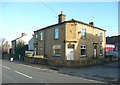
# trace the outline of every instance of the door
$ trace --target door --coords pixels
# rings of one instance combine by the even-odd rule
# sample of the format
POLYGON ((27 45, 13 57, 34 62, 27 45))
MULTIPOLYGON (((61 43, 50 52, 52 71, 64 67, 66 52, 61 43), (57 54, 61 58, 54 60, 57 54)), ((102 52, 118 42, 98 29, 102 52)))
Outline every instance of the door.
POLYGON ((74 60, 74 49, 72 48, 68 48, 67 51, 67 60, 74 60))
POLYGON ((97 46, 94 46, 94 58, 98 57, 97 56, 97 46))
POLYGON ((96 58, 97 54, 97 50, 95 48, 94 50, 94 58, 96 58))

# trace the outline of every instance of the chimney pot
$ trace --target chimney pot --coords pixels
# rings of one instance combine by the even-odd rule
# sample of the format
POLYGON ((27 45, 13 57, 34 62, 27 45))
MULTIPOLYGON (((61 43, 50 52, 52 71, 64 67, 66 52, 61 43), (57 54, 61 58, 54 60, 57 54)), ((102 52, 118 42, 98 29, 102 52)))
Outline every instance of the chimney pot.
POLYGON ((21 33, 22 38, 24 35, 25 37, 25 33, 21 33))
POLYGON ((89 25, 93 26, 94 24, 94 22, 89 22, 89 25))

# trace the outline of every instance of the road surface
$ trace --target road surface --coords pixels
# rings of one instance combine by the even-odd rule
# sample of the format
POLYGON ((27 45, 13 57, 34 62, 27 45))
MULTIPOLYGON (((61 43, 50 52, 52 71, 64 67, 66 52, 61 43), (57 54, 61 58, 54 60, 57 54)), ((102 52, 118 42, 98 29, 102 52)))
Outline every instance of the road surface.
POLYGON ((41 68, 41 66, 37 67, 32 67, 34 66, 27 65, 20 63, 15 62, 11 62, 7 60, 2 60, 2 83, 102 83, 104 82, 94 80, 86 79, 74 76, 72 76, 64 74, 58 73, 57 71, 46 68, 41 68))

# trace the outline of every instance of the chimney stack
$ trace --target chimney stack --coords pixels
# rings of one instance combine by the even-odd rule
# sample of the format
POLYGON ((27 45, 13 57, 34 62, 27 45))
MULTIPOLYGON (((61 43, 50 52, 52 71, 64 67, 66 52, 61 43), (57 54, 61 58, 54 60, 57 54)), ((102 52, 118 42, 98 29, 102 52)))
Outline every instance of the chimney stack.
POLYGON ((25 37, 25 33, 21 33, 22 38, 24 35, 25 37))
POLYGON ((93 26, 94 24, 94 22, 89 22, 89 25, 93 26))
POLYGON ((63 14, 63 11, 60 12, 62 13, 58 15, 58 23, 64 22, 65 20, 66 15, 63 14))

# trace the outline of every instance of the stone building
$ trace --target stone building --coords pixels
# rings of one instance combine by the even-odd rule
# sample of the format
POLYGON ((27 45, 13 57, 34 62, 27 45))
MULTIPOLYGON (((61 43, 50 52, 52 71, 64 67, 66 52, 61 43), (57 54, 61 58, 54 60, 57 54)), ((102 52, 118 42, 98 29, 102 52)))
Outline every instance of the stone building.
POLYGON ((61 12, 62 13, 58 15, 58 23, 56 24, 51 25, 44 28, 42 28, 38 30, 34 31, 34 47, 35 55, 39 55, 48 58, 49 60, 53 60, 56 59, 60 61, 71 60, 80 60, 88 58, 104 57, 105 55, 106 38, 105 35, 106 30, 100 28, 95 26, 93 22, 90 22, 88 25, 87 23, 72 19, 67 21, 65 20, 66 16, 61 12))

